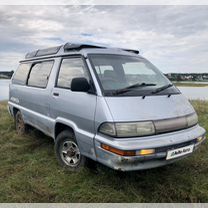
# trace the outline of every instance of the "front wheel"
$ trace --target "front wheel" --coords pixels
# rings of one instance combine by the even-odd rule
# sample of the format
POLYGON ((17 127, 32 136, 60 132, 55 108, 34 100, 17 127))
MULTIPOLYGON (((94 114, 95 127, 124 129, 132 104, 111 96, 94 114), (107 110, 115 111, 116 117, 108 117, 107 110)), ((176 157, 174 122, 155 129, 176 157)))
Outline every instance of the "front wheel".
POLYGON ((56 156, 61 166, 65 167, 67 170, 74 171, 78 170, 85 165, 86 161, 86 158, 82 155, 81 155, 79 147, 76 141, 75 137, 73 133, 67 130, 65 130, 58 135, 55 142, 55 150, 56 156))

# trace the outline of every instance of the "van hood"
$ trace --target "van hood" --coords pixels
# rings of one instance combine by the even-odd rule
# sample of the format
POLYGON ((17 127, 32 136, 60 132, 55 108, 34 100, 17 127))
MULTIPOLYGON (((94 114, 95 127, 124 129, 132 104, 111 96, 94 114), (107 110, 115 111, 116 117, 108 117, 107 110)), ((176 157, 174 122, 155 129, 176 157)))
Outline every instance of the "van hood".
POLYGON ((114 121, 116 122, 123 121, 129 121, 152 120, 156 120, 174 118, 187 115, 195 112, 194 108, 191 105, 187 99, 181 94, 173 95, 169 97, 166 95, 147 96, 143 99, 142 97, 105 97, 105 100, 108 106, 114 121))

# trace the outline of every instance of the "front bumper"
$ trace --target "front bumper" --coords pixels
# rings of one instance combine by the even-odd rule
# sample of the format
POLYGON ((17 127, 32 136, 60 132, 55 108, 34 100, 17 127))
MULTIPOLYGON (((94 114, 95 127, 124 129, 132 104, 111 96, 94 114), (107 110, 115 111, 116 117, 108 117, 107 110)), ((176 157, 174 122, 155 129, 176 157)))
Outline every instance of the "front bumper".
POLYGON ((194 144, 194 152, 200 145, 200 144, 204 142, 205 138, 205 130, 197 124, 196 126, 180 131, 158 135, 151 136, 147 137, 131 138, 120 139, 101 136, 102 135, 96 135, 95 140, 95 148, 96 152, 97 160, 98 161, 103 164, 114 169, 124 171, 129 171, 147 169, 153 168, 161 166, 172 163, 175 161, 187 156, 190 154, 170 160, 166 160, 167 152, 169 150, 187 146, 193 144, 194 144), (132 150, 151 149, 155 149, 155 153, 147 156, 122 156, 112 153, 101 148, 101 144, 106 144, 117 149, 124 150, 132 150), (202 136, 204 139, 198 143, 197 138, 202 136))

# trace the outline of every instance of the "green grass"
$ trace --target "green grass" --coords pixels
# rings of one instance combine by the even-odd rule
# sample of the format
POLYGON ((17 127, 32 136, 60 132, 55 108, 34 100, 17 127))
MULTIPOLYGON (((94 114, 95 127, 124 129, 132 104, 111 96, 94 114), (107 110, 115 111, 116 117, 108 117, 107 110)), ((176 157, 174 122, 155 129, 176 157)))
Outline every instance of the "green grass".
MULTIPOLYGON (((133 172, 121 174, 101 165, 98 166, 98 175, 88 169, 83 169, 79 172, 67 172, 58 165, 55 156, 54 151, 53 140, 45 136, 37 131, 33 131, 29 134, 24 136, 18 136, 15 132, 13 121, 9 116, 7 112, 5 103, 0 103, 0 202, 208 202, 208 146, 207 141, 195 154, 172 165, 150 170, 133 172)), ((208 102, 196 101, 191 101, 199 115, 200 124, 208 130, 208 102)))
POLYGON ((196 83, 192 82, 194 83, 186 82, 188 83, 182 82, 173 82, 175 86, 182 87, 208 87, 208 82, 207 84, 203 83, 196 83))

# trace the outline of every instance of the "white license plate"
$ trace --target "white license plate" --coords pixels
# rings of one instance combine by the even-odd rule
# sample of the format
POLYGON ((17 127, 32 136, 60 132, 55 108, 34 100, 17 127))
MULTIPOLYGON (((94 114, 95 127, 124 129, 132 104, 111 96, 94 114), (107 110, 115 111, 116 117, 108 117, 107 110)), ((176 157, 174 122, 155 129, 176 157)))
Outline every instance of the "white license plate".
POLYGON ((193 152, 194 146, 195 145, 188 145, 190 146, 186 146, 181 148, 171 150, 167 152, 167 155, 166 160, 168 160, 180 157, 188 154, 193 152))

